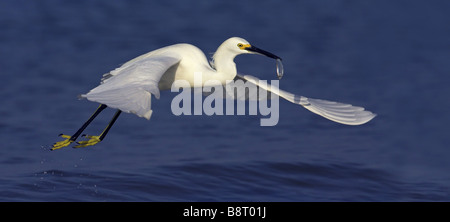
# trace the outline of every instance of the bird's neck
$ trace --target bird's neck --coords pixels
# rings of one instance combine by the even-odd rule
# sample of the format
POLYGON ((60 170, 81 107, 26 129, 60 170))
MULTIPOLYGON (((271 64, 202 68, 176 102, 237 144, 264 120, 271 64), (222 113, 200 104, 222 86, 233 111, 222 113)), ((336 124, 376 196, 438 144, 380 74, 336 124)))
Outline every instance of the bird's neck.
POLYGON ((213 56, 214 64, 214 66, 217 72, 230 77, 232 79, 236 76, 237 72, 236 68, 236 64, 233 61, 236 55, 221 47, 220 46, 213 56))

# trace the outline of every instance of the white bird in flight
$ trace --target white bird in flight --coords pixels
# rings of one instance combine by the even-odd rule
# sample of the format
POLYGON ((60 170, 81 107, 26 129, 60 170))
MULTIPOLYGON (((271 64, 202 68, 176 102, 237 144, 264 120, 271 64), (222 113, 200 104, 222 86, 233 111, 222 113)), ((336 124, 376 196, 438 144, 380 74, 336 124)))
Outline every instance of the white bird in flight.
POLYGON ((100 85, 80 97, 101 104, 92 115, 73 136, 60 134, 65 140, 53 144, 51 150, 59 149, 67 146, 76 141, 84 130, 102 110, 108 107, 118 109, 109 124, 99 136, 86 136, 88 141, 79 141, 75 148, 90 146, 102 141, 116 120, 122 112, 132 113, 149 120, 152 113, 151 106, 151 94, 159 99, 161 90, 168 90, 176 80, 185 80, 194 86, 194 73, 201 73, 201 79, 204 83, 209 80, 215 80, 224 85, 229 81, 237 78, 248 81, 293 103, 301 105, 312 112, 328 119, 342 124, 353 125, 365 124, 377 115, 363 108, 341 103, 309 98, 293 94, 280 89, 274 90, 264 84, 260 84, 256 77, 248 75, 241 75, 237 73, 236 66, 233 59, 239 54, 261 54, 277 60, 277 74, 280 79, 283 74, 281 60, 278 56, 251 45, 247 40, 237 37, 232 37, 222 43, 213 56, 213 67, 208 61, 204 53, 194 45, 188 44, 177 44, 161 48, 132 59, 121 66, 104 75, 100 85))

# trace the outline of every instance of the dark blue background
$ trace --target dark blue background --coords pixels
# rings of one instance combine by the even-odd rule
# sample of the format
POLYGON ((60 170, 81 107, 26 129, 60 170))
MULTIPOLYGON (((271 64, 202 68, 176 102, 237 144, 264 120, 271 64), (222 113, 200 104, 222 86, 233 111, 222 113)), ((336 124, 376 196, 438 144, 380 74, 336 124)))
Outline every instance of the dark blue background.
MULTIPOLYGON (((449 89, 450 57, 450 2, 445 0, 421 1, 406 0, 384 1, 338 1, 334 0, 286 1, 110 1, 5 0, 0 2, 0 201, 449 201, 450 169, 449 129, 450 117, 449 89), (99 83, 102 74, 139 55, 166 45, 184 42, 196 45, 210 55, 226 38, 239 35, 254 44, 283 58, 286 73, 280 84, 281 88, 300 95, 349 103, 365 107, 379 115, 371 122, 357 127, 340 125, 319 117, 300 107, 285 101, 280 102, 280 121, 276 127, 260 127, 258 116, 173 116, 170 110, 171 98, 176 94, 163 91, 160 100, 153 100, 154 113, 150 121, 128 114, 122 115, 103 142, 94 147, 75 149, 67 148, 52 152, 48 150, 61 133, 72 134, 89 116, 98 104, 76 99, 78 94, 85 93, 99 83)), ((236 58, 239 71, 265 79, 275 79, 275 62, 262 56, 243 55, 236 58)), ((87 129, 86 133, 97 135, 107 123, 115 111, 109 109, 87 129)))

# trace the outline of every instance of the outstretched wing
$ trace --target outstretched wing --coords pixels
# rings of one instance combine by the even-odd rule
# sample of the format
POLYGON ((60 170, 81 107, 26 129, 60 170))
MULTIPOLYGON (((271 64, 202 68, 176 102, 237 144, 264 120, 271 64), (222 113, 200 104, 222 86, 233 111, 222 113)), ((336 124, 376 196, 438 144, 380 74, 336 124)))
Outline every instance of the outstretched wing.
POLYGON ((129 62, 107 74, 103 76, 101 84, 86 94, 80 96, 83 98, 87 98, 88 100, 104 104, 112 108, 116 108, 124 112, 133 113, 139 116, 148 119, 150 119, 152 113, 151 106, 151 97, 152 93, 158 100, 160 96, 158 85, 161 78, 168 69, 179 62, 180 60, 179 56, 170 54, 161 55, 148 57, 129 62))
POLYGON ((238 75, 237 78, 246 80, 271 93, 274 93, 283 98, 293 103, 301 105, 312 112, 330 120, 343 124, 350 125, 360 125, 366 123, 372 119, 377 115, 361 107, 354 106, 347 104, 336 102, 317 99, 313 99, 293 94, 280 89, 277 87, 266 84, 260 82, 258 78, 250 75, 238 75))

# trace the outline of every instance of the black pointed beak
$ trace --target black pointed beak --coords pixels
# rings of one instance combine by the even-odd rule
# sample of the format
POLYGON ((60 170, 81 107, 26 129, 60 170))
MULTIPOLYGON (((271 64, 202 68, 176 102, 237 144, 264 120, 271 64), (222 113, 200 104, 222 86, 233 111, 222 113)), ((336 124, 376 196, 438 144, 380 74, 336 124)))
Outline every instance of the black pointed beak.
POLYGON ((264 50, 258 48, 254 46, 251 46, 244 49, 251 52, 254 52, 274 59, 281 60, 281 58, 271 53, 264 50))

